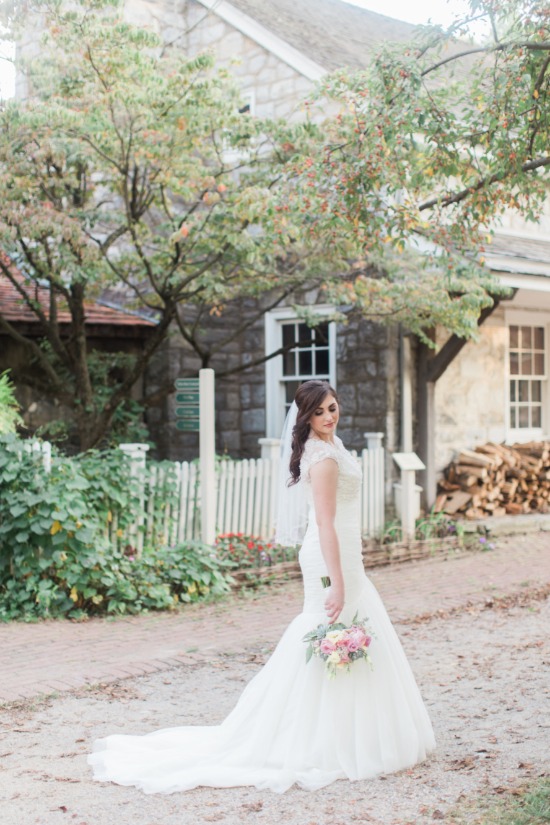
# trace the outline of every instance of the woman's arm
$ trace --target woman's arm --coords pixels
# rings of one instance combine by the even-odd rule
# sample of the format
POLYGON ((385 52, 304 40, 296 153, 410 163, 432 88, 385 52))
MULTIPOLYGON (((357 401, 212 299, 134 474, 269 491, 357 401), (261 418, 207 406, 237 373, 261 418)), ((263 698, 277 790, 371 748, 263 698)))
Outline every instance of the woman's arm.
POLYGON ((331 583, 325 603, 328 620, 332 623, 337 620, 343 608, 345 595, 343 575, 341 565, 339 543, 335 527, 337 482, 339 469, 336 461, 330 458, 326 458, 313 465, 310 470, 310 475, 316 519, 319 530, 321 548, 331 583))

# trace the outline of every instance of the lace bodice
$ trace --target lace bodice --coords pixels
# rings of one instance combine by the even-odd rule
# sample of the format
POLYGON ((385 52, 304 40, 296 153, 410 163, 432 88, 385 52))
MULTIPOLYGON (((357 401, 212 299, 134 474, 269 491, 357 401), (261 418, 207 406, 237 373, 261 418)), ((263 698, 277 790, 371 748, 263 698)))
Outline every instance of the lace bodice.
POLYGON ((310 486, 310 468, 324 459, 332 459, 338 464, 339 472, 337 486, 337 496, 339 501, 349 501, 355 498, 360 488, 362 475, 360 466, 356 459, 345 449, 340 438, 335 436, 333 444, 311 436, 306 442, 300 465, 300 474, 307 491, 310 486))

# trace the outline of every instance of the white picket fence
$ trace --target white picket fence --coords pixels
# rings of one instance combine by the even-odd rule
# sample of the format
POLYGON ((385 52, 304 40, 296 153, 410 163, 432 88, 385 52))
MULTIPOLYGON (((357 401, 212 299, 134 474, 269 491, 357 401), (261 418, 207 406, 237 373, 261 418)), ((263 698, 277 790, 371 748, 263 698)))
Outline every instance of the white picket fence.
MULTIPOLYGON (((135 495, 135 520, 130 528, 120 530, 116 513, 108 527, 109 536, 113 544, 132 548, 139 554, 144 547, 153 544, 175 544, 201 537, 200 514, 201 510, 199 462, 147 462, 146 457, 148 446, 139 444, 120 445, 128 455, 128 481, 135 495)), ((216 534, 241 533, 266 539, 272 539, 277 505, 277 486, 279 470, 278 441, 274 439, 260 439, 263 457, 255 459, 234 460, 227 458, 218 459, 216 467, 216 534)), ((381 437, 369 439, 369 447, 359 454, 353 453, 362 466, 363 482, 361 501, 361 522, 363 535, 369 537, 378 535, 383 530, 385 515, 385 451, 381 444, 381 437)), ((29 443, 28 449, 41 458, 47 471, 51 466, 51 448, 47 442, 29 443)))
MULTIPOLYGON (((200 538, 200 479, 198 462, 165 462, 158 464, 146 462, 144 452, 140 461, 132 462, 132 484, 137 485, 139 501, 138 517, 129 534, 118 536, 116 518, 111 525, 111 540, 135 547, 138 554, 147 544, 160 543, 175 544, 187 540, 200 538)), ((275 441, 269 440, 266 458, 235 460, 223 458, 216 462, 216 534, 242 533, 267 539, 272 538, 277 504, 278 454, 275 441)), ((383 530, 385 490, 384 477, 385 451, 381 445, 355 454, 362 465, 363 483, 361 502, 361 517, 362 531, 365 536, 375 536, 383 530)))

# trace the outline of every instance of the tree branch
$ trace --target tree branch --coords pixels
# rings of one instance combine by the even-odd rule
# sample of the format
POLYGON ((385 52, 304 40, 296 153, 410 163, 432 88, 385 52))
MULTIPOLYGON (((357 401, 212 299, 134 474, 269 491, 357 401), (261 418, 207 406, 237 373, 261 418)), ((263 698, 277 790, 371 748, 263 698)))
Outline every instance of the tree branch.
MULTIPOLYGON (((438 205, 445 207, 459 203, 475 192, 480 190, 506 178, 507 176, 506 172, 499 172, 487 177, 482 178, 474 185, 466 188, 452 195, 447 195, 435 197, 419 205, 418 210, 422 211, 438 205)), ((523 172, 531 171, 550 165, 550 155, 549 157, 537 158, 526 162, 520 167, 523 172)))
POLYGON ((550 42, 537 42, 523 41, 519 42, 509 41, 504 43, 500 42, 494 45, 486 47, 477 47, 465 50, 445 58, 422 71, 420 76, 423 77, 446 64, 474 54, 488 54, 513 48, 521 48, 533 51, 550 51, 550 42))

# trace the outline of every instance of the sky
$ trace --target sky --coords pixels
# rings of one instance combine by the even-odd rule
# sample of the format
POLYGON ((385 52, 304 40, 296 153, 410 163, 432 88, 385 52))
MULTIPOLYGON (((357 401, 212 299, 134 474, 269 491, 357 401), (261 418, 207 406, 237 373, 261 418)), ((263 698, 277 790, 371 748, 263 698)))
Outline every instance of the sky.
MULTIPOLYGON (((345 0, 355 5, 398 19, 417 24, 426 23, 430 20, 436 24, 449 25, 457 14, 461 14, 467 10, 468 4, 467 0, 345 0)), ((3 57, 12 55, 11 45, 0 42, 0 98, 5 99, 14 95, 14 75, 13 66, 3 57)))
POLYGON ((456 15, 464 13, 468 10, 468 0, 347 0, 345 1, 375 12, 415 24, 427 23, 430 19, 434 24, 449 25, 456 15))

